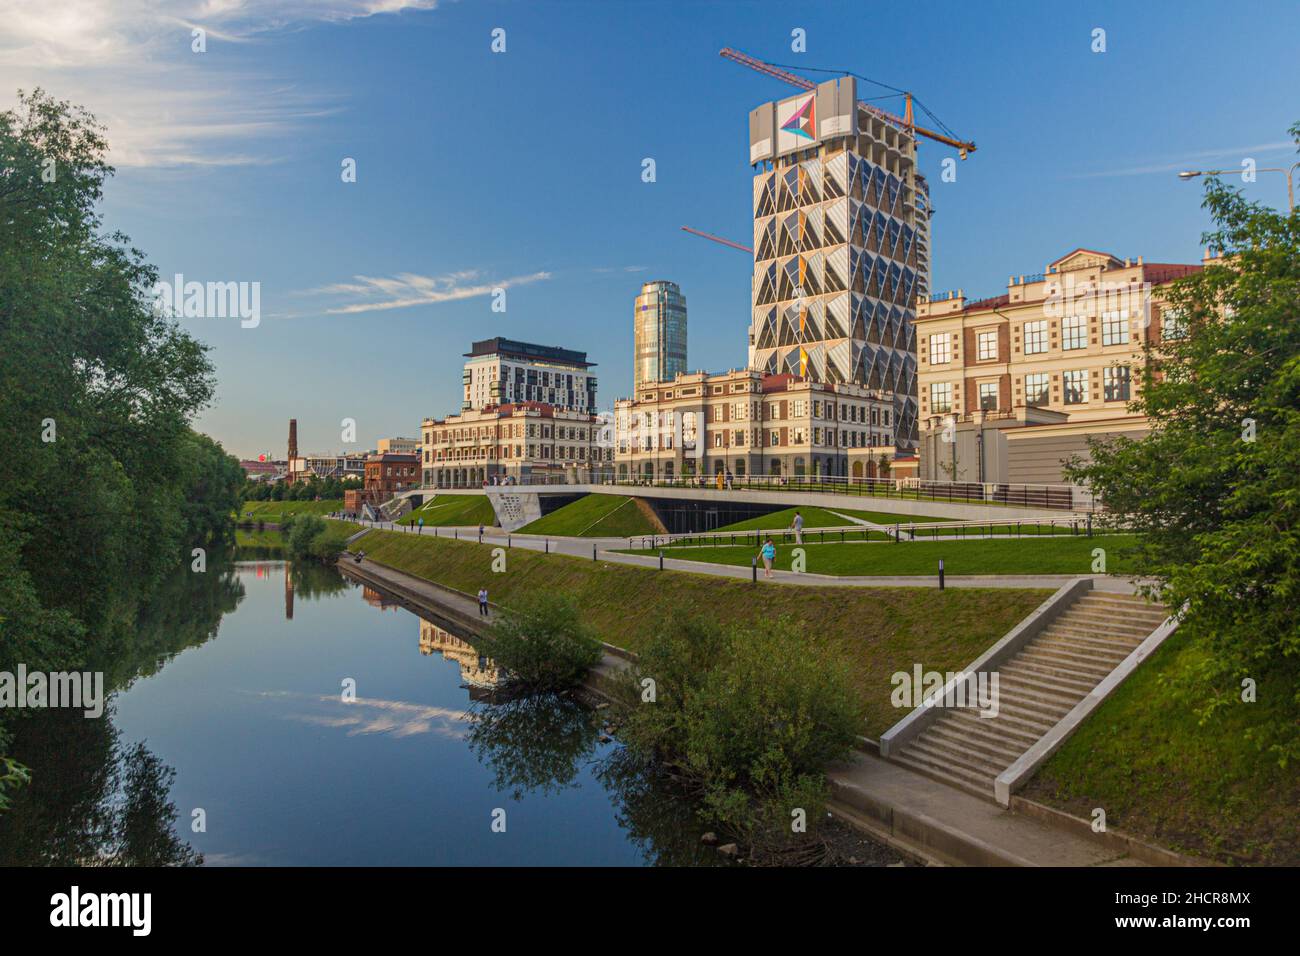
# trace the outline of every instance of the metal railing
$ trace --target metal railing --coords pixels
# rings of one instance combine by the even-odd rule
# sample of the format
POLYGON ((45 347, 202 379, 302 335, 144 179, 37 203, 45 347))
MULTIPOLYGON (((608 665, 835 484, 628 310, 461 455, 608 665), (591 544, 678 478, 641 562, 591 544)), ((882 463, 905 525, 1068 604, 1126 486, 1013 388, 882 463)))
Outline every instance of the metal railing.
MULTIPOLYGON (((1001 519, 980 521, 924 522, 898 522, 891 525, 853 525, 802 529, 802 544, 843 543, 869 541, 890 541, 897 543, 930 539, 964 540, 993 539, 1006 537, 1083 536, 1124 533, 1122 529, 1095 524, 1091 512, 1059 518, 1036 520, 1001 519)), ((799 544, 795 530, 787 526, 783 528, 728 531, 711 531, 633 536, 628 537, 628 548, 644 550, 718 546, 751 546, 756 548, 770 538, 776 543, 799 544)))

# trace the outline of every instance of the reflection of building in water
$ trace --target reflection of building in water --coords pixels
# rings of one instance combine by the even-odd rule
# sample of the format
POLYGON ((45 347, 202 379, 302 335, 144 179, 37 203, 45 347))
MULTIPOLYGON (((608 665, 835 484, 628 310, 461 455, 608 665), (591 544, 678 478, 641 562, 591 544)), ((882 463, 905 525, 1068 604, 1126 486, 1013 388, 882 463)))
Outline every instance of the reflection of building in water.
POLYGON ((294 608, 294 592, 289 563, 285 561, 284 566, 284 586, 285 616, 286 620, 292 620, 294 608))
POLYGON ((480 654, 470 643, 421 618, 419 644, 421 654, 430 655, 436 651, 446 659, 459 663, 462 680, 471 687, 484 688, 494 688, 500 680, 500 670, 491 660, 480 654))
POLYGON ((396 610, 400 608, 399 602, 391 598, 372 588, 363 586, 363 598, 369 604, 381 610, 396 610))

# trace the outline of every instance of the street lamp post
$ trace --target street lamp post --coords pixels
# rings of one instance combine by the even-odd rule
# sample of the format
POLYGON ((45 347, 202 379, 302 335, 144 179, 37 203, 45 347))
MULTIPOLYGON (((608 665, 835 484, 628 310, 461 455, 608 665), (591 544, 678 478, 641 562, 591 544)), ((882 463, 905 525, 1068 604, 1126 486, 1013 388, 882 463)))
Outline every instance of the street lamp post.
MULTIPOLYGON (((1276 172, 1282 173, 1286 177, 1287 183, 1289 211, 1294 211, 1295 205, 1293 175, 1296 169, 1300 167, 1300 161, 1288 168, 1274 167, 1259 167, 1255 171, 1276 172)), ((1237 174, 1241 170, 1229 170, 1217 169, 1215 170, 1186 170, 1178 173, 1179 178, 1186 181, 1202 176, 1237 174)))

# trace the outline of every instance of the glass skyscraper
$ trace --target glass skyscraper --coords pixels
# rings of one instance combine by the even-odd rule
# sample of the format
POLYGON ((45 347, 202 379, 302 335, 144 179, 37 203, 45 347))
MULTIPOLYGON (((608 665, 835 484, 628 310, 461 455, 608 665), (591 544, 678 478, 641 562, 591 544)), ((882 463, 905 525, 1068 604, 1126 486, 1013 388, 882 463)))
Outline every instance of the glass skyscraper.
POLYGON ((687 371, 687 309, 686 300, 676 283, 668 281, 652 281, 643 285, 634 305, 634 387, 638 392, 642 384, 671 380, 679 373, 687 371))

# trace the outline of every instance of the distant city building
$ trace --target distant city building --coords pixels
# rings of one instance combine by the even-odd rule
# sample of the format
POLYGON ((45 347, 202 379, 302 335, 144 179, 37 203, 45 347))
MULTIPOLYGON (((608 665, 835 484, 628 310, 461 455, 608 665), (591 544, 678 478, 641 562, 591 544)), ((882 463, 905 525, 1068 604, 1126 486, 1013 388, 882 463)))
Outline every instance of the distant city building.
POLYGON ((539 402, 559 408, 594 413, 596 409, 596 377, 588 371, 595 365, 587 361, 587 353, 558 347, 537 345, 498 337, 492 339, 474 342, 463 372, 464 393, 462 411, 481 410, 490 406, 527 402, 539 402))
POLYGON ((298 481, 315 479, 336 478, 341 480, 351 478, 363 478, 368 454, 344 454, 340 455, 311 455, 294 458, 290 462, 290 481, 298 481))
POLYGON ((248 479, 261 481, 273 480, 282 476, 287 468, 287 462, 277 462, 265 458, 259 459, 240 460, 240 465, 248 479))
POLYGON ((644 384, 634 398, 615 402, 615 477, 663 479, 715 475, 800 477, 813 475, 864 478, 878 476, 882 457, 894 463, 896 422, 893 396, 852 383, 819 383, 788 374, 768 375, 756 370, 735 370, 719 374, 693 373, 677 375, 671 382, 644 384))
POLYGON ((420 449, 420 439, 412 438, 395 437, 379 439, 377 445, 377 453, 382 454, 391 452, 407 454, 418 454, 420 449))
POLYGON ((550 475, 586 476, 590 471, 609 472, 610 451, 599 442, 600 419, 590 413, 527 401, 475 409, 441 419, 427 418, 422 423, 422 481, 425 488, 478 487, 484 483, 503 480, 524 481, 550 475))
POLYGON ((420 483, 419 458, 417 454, 390 453, 374 453, 365 459, 363 485, 362 489, 350 489, 344 493, 344 510, 350 513, 360 513, 363 504, 369 504, 373 507, 383 504, 399 493, 418 487, 420 483))
POLYGON ((639 391, 643 383, 671 381, 677 374, 687 372, 687 302, 676 283, 660 280, 645 283, 634 302, 634 390, 639 391))
POLYGON ((792 374, 831 384, 852 383, 892 394, 899 448, 913 447, 917 435, 915 301, 928 292, 930 204, 927 182, 917 171, 915 137, 857 98, 854 78, 844 77, 819 84, 816 89, 758 107, 749 114, 749 163, 757 168, 753 179, 754 265, 748 367, 770 374, 792 374))
POLYGON ((1087 439, 1121 435, 1137 438, 1147 431, 1147 419, 1128 410, 1140 387, 1144 362, 1143 347, 1180 333, 1180 322, 1161 297, 1160 286, 1199 271, 1202 265, 1151 263, 1078 248, 1047 265, 1043 274, 1010 277, 1006 294, 969 302, 962 291, 932 295, 918 303, 916 325, 919 345, 920 475, 927 480, 1045 484, 1063 484, 1062 462, 1074 455, 1087 456, 1087 439))

